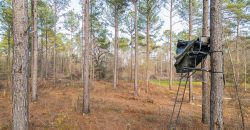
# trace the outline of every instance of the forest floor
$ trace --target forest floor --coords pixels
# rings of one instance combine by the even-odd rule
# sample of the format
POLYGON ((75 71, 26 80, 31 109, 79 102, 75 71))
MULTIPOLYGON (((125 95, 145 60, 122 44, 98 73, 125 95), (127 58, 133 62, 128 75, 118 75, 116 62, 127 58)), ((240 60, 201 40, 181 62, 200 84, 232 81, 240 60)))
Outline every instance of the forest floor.
MULTIPOLYGON (((30 130, 87 130, 164 130, 168 128, 170 116, 172 111, 177 86, 170 90, 166 87, 159 86, 155 84, 150 84, 149 93, 145 93, 143 89, 140 90, 140 97, 133 97, 133 84, 124 81, 120 81, 117 89, 112 89, 112 83, 104 81, 97 81, 92 84, 91 91, 91 113, 87 115, 81 114, 82 106, 82 97, 83 89, 75 83, 74 86, 68 85, 64 82, 58 83, 56 87, 52 87, 52 84, 45 84, 41 82, 39 86, 38 95, 38 102, 30 102, 30 113, 29 117, 30 121, 30 130)), ((194 85, 194 103, 192 104, 187 103, 188 93, 186 95, 182 110, 180 115, 179 124, 177 125, 177 129, 191 130, 204 130, 208 129, 208 125, 203 125, 201 122, 201 89, 200 85, 194 85)), ((241 125, 239 111, 237 104, 233 97, 234 90, 229 88, 225 88, 224 111, 224 121, 225 129, 228 130, 240 129, 241 125)), ((5 89, 0 87, 0 130, 5 129, 11 129, 11 94, 6 92, 5 89)), ((244 94, 244 106, 247 129, 250 129, 250 93, 249 92, 244 94)), ((144 88, 141 84, 140 88, 144 88)))

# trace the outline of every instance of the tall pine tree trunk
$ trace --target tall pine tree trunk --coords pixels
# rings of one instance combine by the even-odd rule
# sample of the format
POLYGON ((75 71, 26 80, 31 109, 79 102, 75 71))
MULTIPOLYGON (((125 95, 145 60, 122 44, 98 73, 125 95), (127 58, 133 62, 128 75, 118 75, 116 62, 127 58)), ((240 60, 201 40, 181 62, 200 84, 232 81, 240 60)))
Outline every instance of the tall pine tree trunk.
POLYGON ((8 37, 7 35, 8 39, 8 48, 7 63, 7 89, 10 89, 11 77, 11 71, 10 66, 11 68, 11 64, 10 60, 11 62, 10 58, 11 60, 10 55, 11 55, 10 52, 10 30, 8 30, 8 37))
POLYGON ((149 86, 149 74, 150 76, 149 71, 149 41, 150 43, 149 38, 150 26, 149 22, 149 18, 147 18, 147 22, 146 33, 146 43, 147 41, 146 50, 146 92, 148 92, 149 86))
MULTIPOLYGON (((117 87, 117 82, 118 78, 116 77, 118 77, 117 72, 118 55, 118 12, 116 11, 115 14, 115 38, 114 53, 114 73, 113 75, 114 79, 113 84, 113 88, 116 89, 117 87)), ((117 10, 118 9, 114 9, 116 10, 117 10)), ((118 7, 114 7, 116 8, 118 7)))
POLYGON ((136 96, 140 95, 138 93, 138 63, 137 58, 138 42, 138 26, 137 28, 138 24, 138 13, 137 0, 134 0, 133 3, 134 3, 135 13, 134 22, 135 22, 134 26, 135 24, 135 57, 134 70, 135 68, 134 77, 134 95, 136 96))
POLYGON ((246 42, 244 45, 244 89, 246 93, 247 90, 247 53, 246 42))
POLYGON ((84 10, 84 36, 85 46, 84 51, 85 49, 84 54, 84 94, 83 92, 84 97, 83 102, 83 113, 87 114, 90 113, 90 103, 89 98, 90 100, 89 85, 89 48, 90 50, 89 43, 89 0, 85 0, 84 7, 85 7, 84 10))
POLYGON ((14 51, 13 76, 13 95, 12 99, 13 103, 12 112, 12 120, 13 120, 12 124, 12 129, 15 130, 28 130, 28 119, 29 115, 28 110, 29 103, 28 98, 28 58, 29 60, 28 51, 28 0, 12 0, 13 11, 13 15, 14 43, 14 51))
POLYGON ((211 36, 210 40, 211 48, 211 76, 211 90, 210 95, 211 93, 210 100, 210 130, 218 129, 223 130, 223 91, 224 87, 223 76, 223 55, 222 50, 223 52, 222 44, 223 44, 222 40, 222 36, 221 13, 222 0, 211 0, 210 15, 210 32, 211 36))
POLYGON ((170 7, 170 38, 169 39, 170 47, 169 51, 170 55, 170 75, 169 88, 171 91, 172 87, 172 80, 173 76, 172 65, 172 20, 173 6, 173 0, 171 0, 170 7))
MULTIPOLYGON (((202 87, 202 123, 207 124, 209 123, 209 81, 209 76, 208 72, 202 71, 202 80, 203 78, 202 87)), ((203 0, 203 23, 202 36, 208 38, 208 20, 209 8, 209 4, 208 0, 203 0)), ((206 70, 209 70, 209 54, 206 59, 202 62, 202 68, 206 70)))
MULTIPOLYGON (((130 36, 131 34, 130 38, 131 36, 131 46, 130 51, 131 51, 130 55, 131 59, 130 64, 130 76, 129 80, 132 84, 133 80, 133 35, 131 32, 130 36)), ((133 19, 131 19, 131 24, 133 21, 133 19)))
POLYGON ((237 70, 236 68, 237 78, 238 83, 240 80, 240 69, 237 68, 240 68, 239 63, 240 62, 239 59, 239 47, 238 43, 239 45, 241 41, 240 36, 240 22, 241 21, 237 20, 237 26, 236 24, 237 28, 237 34, 236 45, 236 49, 235 47, 236 51, 236 66, 237 70))
POLYGON ((46 28, 45 35, 45 45, 46 43, 45 47, 46 45, 45 50, 46 48, 45 53, 45 80, 47 80, 48 76, 48 32, 46 28))
POLYGON ((32 5, 33 3, 33 20, 32 18, 33 22, 33 39, 32 37, 33 43, 32 41, 33 45, 33 52, 34 50, 33 55, 34 55, 33 57, 33 61, 32 59, 33 63, 32 76, 32 100, 35 101, 37 100, 37 79, 38 63, 38 44, 37 27, 37 0, 33 0, 32 5))
MULTIPOLYGON (((192 0, 189 0, 189 39, 191 42, 192 36, 192 0)), ((193 90, 192 80, 193 80, 192 76, 190 76, 189 81, 189 103, 193 103, 193 91, 192 88, 193 90)), ((192 72, 189 74, 192 75, 192 72)))
MULTIPOLYGON (((54 86, 56 86, 56 51, 57 37, 57 22, 56 22, 55 22, 54 33, 54 40, 53 55, 53 70, 54 74, 53 72, 54 75, 53 80, 54 86)), ((55 3, 54 2, 55 8, 54 12, 55 18, 56 20, 54 20, 57 21, 57 10, 56 1, 54 1, 55 3)))
POLYGON ((41 40, 41 48, 40 52, 41 50, 40 54, 41 52, 40 57, 40 67, 38 68, 41 68, 40 73, 39 73, 41 78, 43 78, 45 68, 44 70, 44 54, 43 49, 44 51, 44 41, 43 36, 44 36, 42 33, 41 40))

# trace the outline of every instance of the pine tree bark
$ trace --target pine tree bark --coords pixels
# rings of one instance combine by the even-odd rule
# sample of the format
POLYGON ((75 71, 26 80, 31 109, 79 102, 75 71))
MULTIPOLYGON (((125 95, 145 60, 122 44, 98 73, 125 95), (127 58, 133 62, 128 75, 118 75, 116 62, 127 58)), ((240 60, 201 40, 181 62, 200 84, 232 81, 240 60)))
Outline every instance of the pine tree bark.
POLYGON ((90 95, 89 90, 89 48, 90 50, 89 43, 89 0, 85 0, 84 7, 85 7, 84 10, 84 36, 85 46, 84 51, 85 49, 84 54, 84 94, 83 92, 84 97, 83 106, 84 104, 83 109, 83 113, 87 114, 90 113, 90 103, 89 99, 90 95))
POLYGON ((38 63, 38 44, 37 27, 37 0, 33 0, 32 5, 33 3, 33 20, 32 18, 33 22, 33 39, 32 37, 33 43, 33 58, 32 62, 33 60, 32 78, 32 101, 36 101, 37 99, 37 79, 38 63))
MULTIPOLYGON (((202 123, 207 124, 209 123, 209 76, 208 72, 202 71, 202 80, 203 78, 202 87, 202 123)), ((202 36, 208 38, 208 22, 209 6, 209 1, 207 0, 203 0, 203 23, 202 36)), ((202 62, 202 68, 206 70, 209 70, 209 56, 210 58, 209 54, 206 59, 202 62)))
POLYGON ((210 10, 210 31, 211 39, 210 37, 211 51, 211 61, 210 59, 211 65, 211 78, 210 107, 210 130, 219 129, 219 130, 223 130, 223 91, 224 87, 223 76, 223 57, 222 50, 223 52, 222 43, 222 29, 221 12, 222 0, 211 0, 210 5, 211 3, 210 10))
MULTIPOLYGON (((192 11, 192 0, 189 0, 189 39, 191 42, 192 36, 192 14, 193 16, 192 11)), ((189 103, 193 103, 193 89, 192 91, 193 87, 192 83, 193 79, 192 76, 190 76, 189 81, 189 103)), ((192 75, 192 71, 191 73, 188 75, 192 75)))
POLYGON ((134 76, 134 95, 137 96, 139 95, 138 90, 138 63, 137 58, 138 42, 138 26, 137 28, 138 24, 138 12, 137 1, 139 0, 134 0, 133 3, 134 3, 135 15, 134 19, 135 25, 134 23, 135 27, 135 61, 134 65, 135 69, 134 76))
POLYGON ((170 7, 170 38, 169 39, 170 47, 169 51, 170 55, 170 75, 169 88, 171 91, 172 87, 172 81, 173 77, 172 64, 173 64, 172 61, 173 61, 172 58, 172 19, 173 15, 172 17, 173 13, 173 0, 171 0, 170 7))
POLYGON ((12 118, 13 122, 12 127, 13 130, 28 130, 28 116, 29 118, 28 108, 29 104, 28 99, 28 58, 29 60, 28 51, 28 0, 12 0, 13 12, 13 16, 14 48, 14 52, 13 50, 14 55, 13 66, 13 82, 12 86, 13 92, 12 102, 13 100, 12 114, 12 118))

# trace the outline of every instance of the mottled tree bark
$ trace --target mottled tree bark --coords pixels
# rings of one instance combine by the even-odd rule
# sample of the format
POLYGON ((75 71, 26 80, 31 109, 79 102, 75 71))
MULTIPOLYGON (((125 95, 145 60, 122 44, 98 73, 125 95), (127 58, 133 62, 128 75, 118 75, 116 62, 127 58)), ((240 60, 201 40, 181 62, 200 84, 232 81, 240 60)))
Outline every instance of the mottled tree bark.
MULTIPOLYGON (((202 80, 203 78, 202 85, 202 123, 207 124, 209 123, 209 76, 208 72, 202 71, 202 80)), ((203 23, 202 36, 208 38, 208 20, 209 8, 209 4, 208 0, 203 0, 203 23)), ((203 69, 208 70, 209 70, 209 54, 206 59, 201 64, 203 69)))
POLYGON ((210 15, 210 32, 211 36, 210 40, 211 48, 211 61, 210 59, 211 65, 211 90, 210 95, 211 93, 210 100, 210 130, 218 129, 222 130, 223 128, 223 91, 224 87, 223 76, 223 55, 222 50, 223 52, 222 43, 222 33, 221 12, 222 0, 211 0, 210 15))
POLYGON ((13 100, 12 114, 12 118, 13 122, 12 127, 13 130, 28 130, 28 118, 29 116, 28 109, 28 58, 29 60, 28 53, 28 4, 28 0, 12 0, 13 12, 13 23, 14 41, 14 45, 13 76, 13 82, 12 86, 13 92, 12 102, 13 100))
POLYGON ((32 41, 33 47, 33 61, 32 59, 33 63, 32 76, 32 100, 35 101, 37 100, 37 79, 38 63, 38 44, 37 27, 37 0, 33 0, 32 5, 33 3, 33 20, 32 18, 33 22, 33 34, 32 38, 33 42, 32 41))
POLYGON ((84 94, 83 103, 83 113, 87 114, 90 113, 90 103, 89 98, 90 100, 89 96, 90 98, 89 91, 89 48, 90 50, 89 45, 89 0, 85 0, 84 7, 84 36, 85 46, 84 51, 85 49, 84 54, 84 91, 83 96, 84 94))

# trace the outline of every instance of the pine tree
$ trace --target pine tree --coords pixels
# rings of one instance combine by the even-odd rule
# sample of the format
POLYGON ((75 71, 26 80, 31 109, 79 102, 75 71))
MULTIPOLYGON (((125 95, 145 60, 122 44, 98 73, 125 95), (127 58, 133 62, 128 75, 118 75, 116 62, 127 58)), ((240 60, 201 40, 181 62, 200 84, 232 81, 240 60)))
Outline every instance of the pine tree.
POLYGON ((35 101, 37 100, 37 81, 38 65, 38 42, 37 25, 37 0, 32 0, 32 5, 33 9, 32 7, 33 17, 32 21, 33 27, 33 34, 32 38, 33 44, 33 60, 31 61, 33 61, 32 78, 32 100, 35 101))
POLYGON ((89 0, 85 0, 84 7, 84 19, 83 17, 84 23, 84 44, 85 42, 84 51, 84 66, 83 64, 84 70, 84 91, 83 96, 84 94, 83 103, 83 113, 87 114, 90 113, 90 103, 89 98, 90 100, 89 83, 89 52, 90 48, 89 41, 89 0))
POLYGON ((219 129, 219 130, 223 130, 223 91, 224 87, 223 76, 223 57, 222 50, 223 52, 222 39, 222 30, 221 11, 222 1, 220 0, 211 0, 210 11, 210 32, 211 38, 210 36, 211 52, 211 90, 210 95, 211 93, 210 102, 210 130, 219 129))
POLYGON ((160 28, 161 28, 162 24, 158 15, 160 11, 161 5, 161 0, 141 0, 140 3, 139 8, 140 6, 139 10, 141 17, 142 21, 144 24, 144 26, 146 31, 145 35, 146 33, 146 92, 148 92, 149 80, 150 76, 149 67, 149 59, 150 49, 150 45, 149 45, 151 41, 149 40, 153 38, 150 36, 155 36, 155 35, 160 28))
POLYGON ((28 110, 29 104, 28 98, 29 100, 28 93, 28 1, 26 0, 14 0, 12 1, 13 9, 13 18, 14 46, 14 50, 13 71, 13 82, 12 86, 13 92, 12 102, 13 100, 12 116, 13 124, 12 129, 15 130, 28 130, 28 120, 29 114, 28 110))
POLYGON ((113 84, 113 88, 115 89, 117 88, 118 76, 117 72, 118 62, 118 52, 119 44, 118 46, 119 32, 119 22, 121 18, 121 16, 125 11, 125 10, 128 5, 128 1, 126 0, 106 0, 106 2, 108 6, 111 11, 111 15, 114 19, 115 35, 114 52, 114 70, 113 79, 114 77, 113 84))
POLYGON ((138 58, 137 52, 138 50, 138 8, 137 6, 138 0, 133 0, 135 14, 134 19, 135 35, 135 51, 134 49, 135 53, 135 62, 134 69, 135 67, 134 78, 134 95, 136 96, 140 95, 138 93, 138 60, 137 62, 138 58))
MULTIPOLYGON (((204 124, 208 124, 209 122, 209 82, 209 76, 208 72, 203 71, 202 74, 202 106, 202 121, 204 124)), ((208 26, 208 17, 209 5, 208 0, 203 0, 203 23, 202 36, 208 38, 209 29, 208 26)), ((209 68, 209 54, 206 59, 202 62, 202 65, 201 65, 203 69, 208 70, 209 68)))

